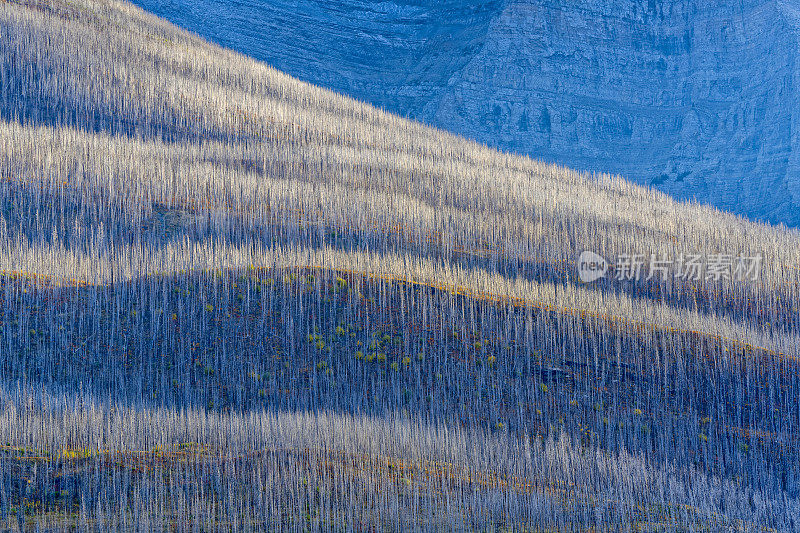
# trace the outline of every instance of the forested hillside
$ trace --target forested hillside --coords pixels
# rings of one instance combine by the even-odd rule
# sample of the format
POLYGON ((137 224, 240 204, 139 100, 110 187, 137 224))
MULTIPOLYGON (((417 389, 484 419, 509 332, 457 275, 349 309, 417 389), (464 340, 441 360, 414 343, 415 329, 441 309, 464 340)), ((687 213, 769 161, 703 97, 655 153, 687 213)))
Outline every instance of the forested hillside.
POLYGON ((0 2, 0 528, 140 530, 645 530, 796 530, 800 525, 800 314, 800 234, 754 223, 701 206, 682 203, 612 176, 585 174, 496 151, 303 83, 242 55, 216 47, 122 1, 49 1, 0 2), (630 254, 648 258, 727 257, 730 271, 696 276, 613 275, 630 254), (580 281, 578 257, 586 250, 610 260, 613 272, 591 284, 580 281), (734 260, 762 257, 757 276, 736 276, 734 260))

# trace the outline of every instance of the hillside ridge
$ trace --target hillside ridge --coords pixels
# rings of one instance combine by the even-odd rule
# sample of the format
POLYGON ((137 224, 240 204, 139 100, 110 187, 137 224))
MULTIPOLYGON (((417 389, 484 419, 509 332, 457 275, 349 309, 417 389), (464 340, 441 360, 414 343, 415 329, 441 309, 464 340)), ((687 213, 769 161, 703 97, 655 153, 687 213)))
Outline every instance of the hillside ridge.
POLYGON ((798 8, 791 1, 763 0, 738 5, 690 0, 676 3, 633 0, 562 2, 523 0, 488 2, 409 2, 248 0, 231 4, 222 0, 160 2, 138 0, 137 4, 214 41, 267 62, 302 79, 496 147, 587 171, 614 173, 661 190, 679 199, 691 199, 772 224, 800 225, 800 171, 796 141, 797 35, 791 14, 798 8))

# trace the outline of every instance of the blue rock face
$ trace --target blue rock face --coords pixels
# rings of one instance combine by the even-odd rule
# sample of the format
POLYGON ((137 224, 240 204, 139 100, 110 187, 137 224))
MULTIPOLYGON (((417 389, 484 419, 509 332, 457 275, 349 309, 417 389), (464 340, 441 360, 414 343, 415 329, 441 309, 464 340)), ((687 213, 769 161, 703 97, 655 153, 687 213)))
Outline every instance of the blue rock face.
POLYGON ((617 173, 684 199, 694 199, 759 220, 800 226, 800 0, 673 0, 500 0, 492 2, 419 0, 372 2, 358 0, 134 0, 138 5, 219 43, 265 61, 292 75, 494 146, 581 169, 617 173))

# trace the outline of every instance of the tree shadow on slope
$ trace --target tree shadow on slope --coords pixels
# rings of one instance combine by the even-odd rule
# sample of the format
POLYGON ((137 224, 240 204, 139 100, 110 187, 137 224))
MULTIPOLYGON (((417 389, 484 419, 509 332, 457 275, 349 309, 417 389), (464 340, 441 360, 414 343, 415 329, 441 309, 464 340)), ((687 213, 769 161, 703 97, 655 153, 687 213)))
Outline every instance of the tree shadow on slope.
POLYGON ((524 435, 546 435, 566 432, 590 445, 645 454, 650 460, 697 466, 720 475, 738 475, 761 488, 773 483, 796 495, 800 422, 796 412, 800 383, 796 363, 701 336, 614 326, 600 320, 458 296, 439 289, 320 269, 250 270, 153 276, 104 287, 54 287, 41 280, 5 276, 0 287, 3 298, 0 375, 4 384, 20 383, 48 388, 55 396, 80 390, 97 400, 119 405, 248 413, 270 408, 295 412, 323 410, 380 416, 400 411, 419 418, 524 435), (761 475, 766 464, 774 470, 766 479, 761 475))
MULTIPOLYGON (((556 292, 577 290, 602 299, 619 298, 642 304, 664 305, 678 316, 685 312, 695 312, 702 318, 725 319, 760 330, 779 331, 784 335, 797 335, 800 330, 800 314, 792 285, 770 287, 766 283, 701 280, 697 282, 674 280, 617 280, 610 276, 593 284, 581 283, 573 262, 550 259, 559 255, 543 245, 540 257, 518 257, 493 248, 480 249, 446 242, 439 235, 423 239, 417 232, 413 234, 377 222, 371 227, 362 221, 343 228, 320 215, 303 214, 278 208, 252 213, 224 208, 184 205, 146 204, 137 199, 106 205, 102 198, 66 187, 62 190, 41 189, 35 182, 25 183, 5 183, 0 203, 0 229, 10 242, 26 242, 35 247, 59 246, 79 254, 99 249, 141 247, 154 254, 168 246, 184 243, 202 247, 210 242, 248 249, 255 247, 270 249, 278 245, 286 249, 333 250, 347 254, 353 252, 410 257, 475 272, 476 276, 498 275, 511 282, 520 281, 551 284, 556 292)), ((601 314, 604 310, 587 308, 570 311, 601 314)), ((622 317, 606 316, 611 321, 622 317)), ((676 322, 672 327, 686 327, 676 322)))

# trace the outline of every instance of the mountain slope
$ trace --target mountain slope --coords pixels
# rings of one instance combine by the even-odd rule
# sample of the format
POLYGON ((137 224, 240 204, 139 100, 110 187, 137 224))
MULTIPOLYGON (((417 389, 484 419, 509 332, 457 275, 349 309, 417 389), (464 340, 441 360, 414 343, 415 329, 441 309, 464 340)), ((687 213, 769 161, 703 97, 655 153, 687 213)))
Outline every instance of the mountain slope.
POLYGON ((581 169, 617 173, 681 199, 693 199, 759 220, 800 226, 800 199, 797 132, 797 31, 791 17, 797 3, 765 0, 740 4, 688 1, 675 3, 638 0, 562 2, 515 0, 464 3, 460 2, 266 1, 157 2, 138 0, 139 5, 222 44, 261 59, 293 75, 494 146, 581 169))
POLYGON ((103 0, 0 3, 0 383, 0 521, 3 529, 97 527, 113 530, 414 529, 655 529, 695 530, 729 528, 793 531, 799 522, 800 348, 800 235, 667 197, 608 175, 594 176, 496 151, 297 80, 249 58, 205 42, 127 3, 103 0), (578 255, 590 250, 618 264, 624 254, 673 258, 691 254, 764 257, 759 278, 607 277, 589 285, 578 280, 578 255))

